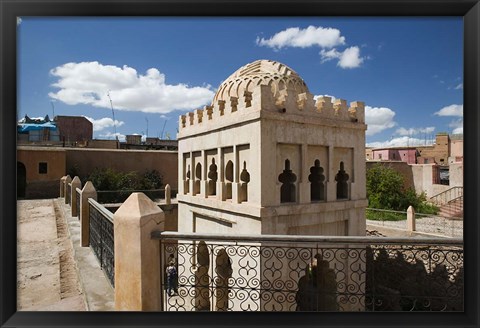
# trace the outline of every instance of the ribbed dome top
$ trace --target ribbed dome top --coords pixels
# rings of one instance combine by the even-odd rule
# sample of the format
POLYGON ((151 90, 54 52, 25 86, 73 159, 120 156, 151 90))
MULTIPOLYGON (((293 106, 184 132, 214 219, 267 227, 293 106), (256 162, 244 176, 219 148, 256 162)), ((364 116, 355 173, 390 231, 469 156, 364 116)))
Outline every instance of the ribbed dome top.
POLYGON ((292 91, 298 94, 309 92, 305 83, 301 77, 293 70, 282 63, 270 60, 257 60, 238 69, 221 84, 214 98, 214 101, 223 100, 227 101, 232 97, 242 97, 245 91, 252 92, 256 88, 262 85, 266 85, 271 86, 273 95, 277 95, 279 91, 284 90, 292 91))

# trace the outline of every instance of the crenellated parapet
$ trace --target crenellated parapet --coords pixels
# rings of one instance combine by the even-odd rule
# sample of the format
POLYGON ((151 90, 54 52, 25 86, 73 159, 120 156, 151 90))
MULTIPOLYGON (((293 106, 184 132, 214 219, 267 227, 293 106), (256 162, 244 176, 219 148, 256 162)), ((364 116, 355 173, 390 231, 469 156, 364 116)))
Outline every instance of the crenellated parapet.
POLYGON ((252 113, 267 112, 277 113, 279 115, 294 115, 307 116, 309 120, 322 120, 337 121, 365 124, 365 112, 364 103, 359 101, 351 102, 349 107, 345 99, 336 99, 333 103, 331 97, 325 96, 320 96, 315 100, 313 95, 309 91, 305 83, 298 74, 285 65, 274 61, 264 60, 258 60, 239 69, 221 84, 211 104, 201 109, 197 109, 179 117, 179 132, 190 127, 206 126, 210 129, 215 127, 217 123, 221 126, 240 122, 252 113))
POLYGON ((347 101, 343 99, 337 99, 332 103, 331 97, 325 96, 319 96, 316 101, 315 106, 318 113, 323 117, 333 118, 341 120, 346 120, 354 122, 365 123, 365 107, 364 102, 358 101, 351 102, 349 107, 347 107, 347 101))

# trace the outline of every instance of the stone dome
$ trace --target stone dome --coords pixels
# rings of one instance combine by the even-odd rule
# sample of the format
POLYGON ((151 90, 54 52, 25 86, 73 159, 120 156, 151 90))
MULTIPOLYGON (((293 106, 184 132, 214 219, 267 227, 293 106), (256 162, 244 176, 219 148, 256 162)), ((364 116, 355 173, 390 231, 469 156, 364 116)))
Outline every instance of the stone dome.
POLYGON ((243 97, 245 92, 252 92, 261 85, 271 86, 272 95, 277 96, 279 92, 284 90, 289 93, 293 92, 299 94, 309 92, 308 88, 302 78, 293 70, 289 67, 279 62, 268 60, 257 60, 240 68, 227 78, 220 86, 214 98, 214 102, 221 100, 228 101, 232 97, 243 97))

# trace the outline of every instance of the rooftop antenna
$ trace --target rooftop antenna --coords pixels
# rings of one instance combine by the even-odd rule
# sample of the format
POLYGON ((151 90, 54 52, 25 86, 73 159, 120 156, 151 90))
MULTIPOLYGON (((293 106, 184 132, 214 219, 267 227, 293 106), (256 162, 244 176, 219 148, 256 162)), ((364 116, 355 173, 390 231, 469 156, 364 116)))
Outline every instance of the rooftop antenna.
POLYGON ((109 93, 109 92, 108 90, 107 95, 110 101, 112 113, 113 122, 114 130, 114 134, 115 138, 118 138, 116 132, 116 126, 114 112, 113 103, 109 93))
POLYGON ((165 127, 167 120, 165 120, 162 130, 161 136, 161 140, 163 140, 163 136, 165 128, 165 127))
POLYGON ((146 137, 148 137, 148 118, 145 117, 146 123, 147 123, 146 132, 146 137))

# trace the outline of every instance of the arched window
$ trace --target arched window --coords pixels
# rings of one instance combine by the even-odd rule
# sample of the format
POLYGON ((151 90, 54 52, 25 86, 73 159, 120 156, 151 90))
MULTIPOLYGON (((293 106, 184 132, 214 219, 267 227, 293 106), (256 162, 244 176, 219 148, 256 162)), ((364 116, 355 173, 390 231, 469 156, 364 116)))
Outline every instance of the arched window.
POLYGON ((215 160, 216 159, 212 158, 212 162, 210 166, 209 165, 208 180, 208 195, 216 195, 216 184, 218 175, 217 172, 217 165, 215 164, 215 160))
POLYGON ((199 163, 197 163, 195 169, 195 177, 194 186, 193 195, 199 194, 200 192, 200 184, 202 173, 202 165, 199 163))
POLYGON ((188 194, 190 190, 190 179, 191 175, 190 170, 190 165, 188 165, 187 168, 186 177, 184 187, 184 194, 188 194))
POLYGON ((348 184, 349 176, 344 169, 344 165, 343 161, 341 162, 340 163, 340 169, 336 175, 335 178, 336 183, 337 181, 337 199, 348 199, 348 184))
POLYGON ((317 158, 314 162, 314 166, 310 167, 310 174, 308 178, 311 184, 311 201, 318 201, 325 200, 325 188, 324 183, 325 177, 323 174, 324 169, 320 166, 320 162, 317 158))
POLYGON ((233 172, 233 162, 229 160, 226 165, 225 170, 225 199, 232 199, 232 192, 233 172))
POLYGON ((243 169, 241 173, 240 174, 240 197, 239 201, 241 202, 248 201, 248 184, 250 180, 250 175, 246 168, 246 161, 244 161, 243 164, 243 169))
POLYGON ((281 174, 279 175, 278 180, 282 183, 281 190, 281 203, 290 202, 296 202, 296 185, 295 187, 296 176, 290 168, 290 162, 287 158, 285 161, 285 168, 281 174))

